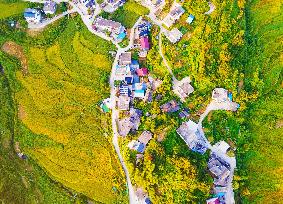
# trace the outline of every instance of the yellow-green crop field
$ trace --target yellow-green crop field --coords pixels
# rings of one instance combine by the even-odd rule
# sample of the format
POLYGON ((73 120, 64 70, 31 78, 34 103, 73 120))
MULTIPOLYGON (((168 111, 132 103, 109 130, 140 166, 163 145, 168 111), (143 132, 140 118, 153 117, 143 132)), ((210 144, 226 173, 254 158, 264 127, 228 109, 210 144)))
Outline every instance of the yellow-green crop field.
POLYGON ((15 15, 23 12, 26 7, 27 3, 23 2, 12 3, 8 3, 0 2, 0 8, 1 10, 0 15, 0 19, 7 18, 7 17, 15 15))
POLYGON ((108 77, 110 73, 112 61, 108 52, 113 46, 88 32, 85 28, 78 27, 76 22, 70 19, 66 28, 51 46, 32 46, 27 49, 27 54, 29 69, 29 74, 25 76, 18 70, 17 77, 22 88, 16 95, 17 101, 22 108, 21 119, 23 123, 29 130, 38 135, 44 135, 53 140, 52 145, 43 145, 26 147, 25 151, 35 159, 49 174, 53 178, 68 187, 86 195, 96 201, 107 203, 114 203, 124 201, 125 180, 110 140, 111 136, 110 115, 103 115, 99 109, 98 102, 109 95, 108 77))

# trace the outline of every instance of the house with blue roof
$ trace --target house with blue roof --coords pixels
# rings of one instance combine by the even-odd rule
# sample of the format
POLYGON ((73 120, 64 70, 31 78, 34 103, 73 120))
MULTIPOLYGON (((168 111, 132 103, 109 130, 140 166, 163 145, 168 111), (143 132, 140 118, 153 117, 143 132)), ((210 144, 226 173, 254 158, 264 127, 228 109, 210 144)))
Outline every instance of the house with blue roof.
POLYGON ((37 9, 27 8, 26 10, 25 8, 24 16, 27 22, 30 23, 38 23, 42 20, 42 16, 41 11, 37 9))

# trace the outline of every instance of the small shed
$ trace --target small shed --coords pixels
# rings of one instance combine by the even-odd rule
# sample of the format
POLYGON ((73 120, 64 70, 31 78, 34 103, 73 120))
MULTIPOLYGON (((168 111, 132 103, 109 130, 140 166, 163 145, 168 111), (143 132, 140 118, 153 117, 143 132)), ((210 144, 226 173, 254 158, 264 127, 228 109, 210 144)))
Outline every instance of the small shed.
POLYGON ((190 24, 194 21, 195 17, 191 14, 190 13, 189 17, 188 17, 186 22, 189 24, 190 24))

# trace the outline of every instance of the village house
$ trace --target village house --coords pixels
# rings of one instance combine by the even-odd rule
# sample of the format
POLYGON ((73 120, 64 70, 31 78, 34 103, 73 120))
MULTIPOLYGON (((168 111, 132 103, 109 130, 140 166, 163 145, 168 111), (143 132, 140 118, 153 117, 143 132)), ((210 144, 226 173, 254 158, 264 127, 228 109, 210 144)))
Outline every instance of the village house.
POLYGON ((212 98, 214 102, 218 103, 219 109, 225 110, 236 111, 240 107, 238 103, 232 102, 232 93, 228 93, 228 91, 226 89, 222 88, 215 88, 212 93, 212 98))
POLYGON ((194 89, 191 85, 190 83, 191 83, 190 77, 186 77, 184 78, 180 81, 176 82, 173 87, 173 92, 178 96, 179 96, 182 102, 185 102, 186 98, 192 93, 193 93, 194 89))
POLYGON ((174 3, 174 4, 171 9, 169 13, 164 19, 163 21, 164 23, 168 28, 172 26, 185 12, 185 11, 182 7, 182 6, 177 3, 174 3))
POLYGON ((140 37, 140 49, 147 51, 150 49, 149 42, 149 40, 147 36, 143 37, 140 37))
POLYGON ((208 163, 208 167, 210 171, 214 176, 214 184, 217 186, 227 186, 227 185, 229 181, 230 171, 230 164, 229 164, 223 159, 219 157, 213 152, 212 153, 210 156, 208 163))
POLYGON ((129 85, 127 84, 121 83, 119 87, 119 95, 122 96, 131 96, 130 89, 129 90, 129 85))
POLYGON ((177 130, 177 132, 180 136, 186 143, 192 151, 197 152, 203 154, 206 152, 207 148, 206 142, 198 129, 198 125, 194 122, 190 120, 188 121, 183 123, 177 130))
POLYGON ((214 198, 211 198, 206 201, 207 204, 220 204, 220 201, 218 197, 214 198))
POLYGON ((119 65, 125 66, 128 65, 130 66, 131 62, 132 62, 131 57, 131 52, 123 52, 125 53, 121 53, 121 55, 119 57, 119 65))
POLYGON ((106 98, 108 99, 104 99, 100 104, 100 107, 103 112, 106 113, 111 111, 109 110, 113 107, 111 107, 111 102, 110 98, 106 98))
POLYGON ((137 202, 136 204, 150 204, 152 203, 149 198, 147 193, 141 188, 137 188, 135 194, 136 194, 137 202))
POLYGON ((124 76, 131 75, 131 73, 130 66, 128 65, 117 65, 115 71, 115 75, 117 80, 122 80, 126 77, 124 76))
POLYGON ((126 38, 125 29, 125 28, 121 23, 106 19, 105 19, 101 17, 98 17, 94 20, 93 25, 93 29, 97 31, 104 32, 106 31, 110 32, 110 37, 117 41, 122 41, 125 36, 126 38))
POLYGON ((40 10, 36 9, 29 8, 25 9, 24 16, 27 22, 30 23, 40 23, 42 19, 42 15, 40 10))
POLYGON ((228 101, 228 91, 226 89, 222 88, 215 88, 212 93, 212 99, 216 101, 217 102, 223 102, 228 101))
POLYGON ((164 34, 168 39, 171 43, 175 43, 177 42, 182 38, 183 34, 176 28, 175 28, 170 31, 168 31, 164 32, 164 34))
POLYGON ((133 123, 131 122, 130 117, 125 117, 127 118, 124 118, 118 121, 118 129, 119 135, 123 137, 127 136, 133 127, 133 123))
POLYGON ((170 101, 160 106, 160 108, 163 112, 168 113, 172 113, 177 111, 181 108, 180 107, 177 101, 173 100, 170 101))
POLYGON ((103 4, 102 5, 104 11, 107 12, 111 13, 118 9, 119 7, 123 6, 123 4, 127 1, 125 0, 105 0, 103 4))
POLYGON ((95 0, 79 0, 79 2, 85 6, 85 7, 90 9, 95 7, 95 0))
POLYGON ((138 60, 132 60, 130 66, 130 67, 131 72, 136 72, 137 68, 138 70, 140 66, 139 67, 139 63, 138 60))
POLYGON ((224 141, 221 141, 219 142, 214 145, 215 149, 217 149, 221 151, 222 153, 226 154, 229 149, 230 149, 230 145, 224 141))
POLYGON ((122 95, 118 97, 117 105, 119 110, 124 110, 126 111, 130 109, 130 98, 131 97, 122 95))
POLYGON ((147 88, 145 83, 137 83, 133 84, 133 87, 134 97, 140 98, 144 98, 145 96, 146 88, 147 88))
POLYGON ((138 141, 134 140, 131 141, 128 145, 128 146, 131 150, 135 150, 139 152, 140 153, 144 153, 144 151, 148 142, 152 139, 152 133, 148 131, 144 131, 140 136, 138 139, 138 141))
POLYGON ((126 136, 130 131, 134 131, 138 130, 138 128, 140 124, 140 120, 142 115, 142 111, 138 109, 131 108, 130 111, 130 116, 122 119, 119 121, 118 122, 118 131, 121 136, 126 136))
POLYGON ((54 1, 47 1, 44 3, 43 10, 45 14, 55 14, 57 5, 56 4, 54 1))

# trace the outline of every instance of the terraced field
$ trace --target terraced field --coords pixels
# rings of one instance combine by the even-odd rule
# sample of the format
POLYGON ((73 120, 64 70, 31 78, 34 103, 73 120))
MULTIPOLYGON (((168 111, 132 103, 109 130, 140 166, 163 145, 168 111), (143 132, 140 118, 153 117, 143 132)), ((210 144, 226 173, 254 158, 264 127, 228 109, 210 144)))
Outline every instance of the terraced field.
POLYGON ((111 60, 108 51, 114 48, 111 44, 92 35, 84 28, 79 27, 76 21, 70 19, 66 28, 51 46, 31 46, 27 48, 28 68, 29 74, 25 77, 19 70, 16 75, 22 89, 15 95, 21 109, 21 119, 26 128, 36 135, 27 135, 18 137, 25 151, 31 156, 55 179, 70 188, 82 193, 95 200, 107 203, 114 203, 124 199, 125 181, 119 164, 110 141, 111 134, 110 121, 110 115, 102 115, 99 109, 98 102, 109 94, 108 77, 111 70, 111 60), (36 137, 38 142, 33 142, 36 137), (118 190, 113 191, 113 187, 118 190))

